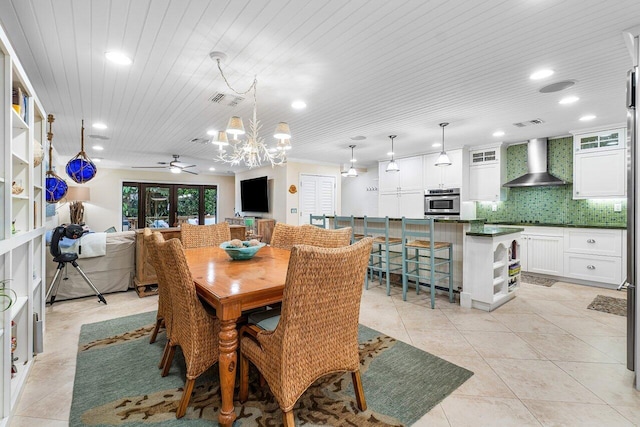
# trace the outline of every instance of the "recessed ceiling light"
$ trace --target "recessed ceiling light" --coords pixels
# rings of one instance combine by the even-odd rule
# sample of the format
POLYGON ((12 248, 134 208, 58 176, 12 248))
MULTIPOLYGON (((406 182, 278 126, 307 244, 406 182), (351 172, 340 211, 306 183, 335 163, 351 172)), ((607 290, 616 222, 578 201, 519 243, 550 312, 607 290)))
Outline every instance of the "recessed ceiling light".
POLYGON ((112 62, 121 65, 130 65, 133 61, 127 56, 121 52, 115 51, 110 51, 105 53, 105 57, 112 62))
POLYGON ((91 159, 94 163, 100 163, 102 159, 103 158, 97 157, 95 157, 91 159))
POLYGON ((586 115, 579 118, 580 121, 589 121, 594 119, 597 117, 594 115, 586 115))
POLYGON ((505 135, 505 132, 500 130, 496 131, 492 134, 495 137, 501 137, 505 135))
POLYGON ((212 136, 216 135, 217 134, 217 130, 211 129, 206 131, 207 135, 212 136))
POLYGON ((298 110, 306 108, 307 104, 303 101, 301 100, 297 100, 292 102, 291 107, 298 110))
POLYGON ((436 142, 432 144, 432 147, 440 147, 441 145, 441 143, 440 142, 436 142))
POLYGON ((92 148, 97 151, 101 151, 105 148, 99 145, 94 145, 92 148))
POLYGON ((569 104, 577 102, 580 98, 576 96, 567 96, 569 97, 562 98, 559 102, 559 104, 569 104))
POLYGON ((357 140, 355 141, 365 140, 367 136, 357 135, 355 136, 350 137, 351 140, 357 140))
POLYGON ((209 167, 209 171, 215 171, 215 167, 209 167))
POLYGON ((539 80, 550 76, 554 74, 554 71, 550 69, 543 69, 535 72, 530 75, 530 79, 533 80, 539 80))
POLYGON ((576 80, 564 80, 566 81, 561 81, 553 83, 543 87, 538 91, 541 93, 549 93, 561 91, 573 86, 576 82, 576 80))
POLYGON ((107 129, 107 125, 103 123, 99 122, 95 122, 97 123, 93 123, 92 127, 96 129, 100 129, 102 130, 107 129))

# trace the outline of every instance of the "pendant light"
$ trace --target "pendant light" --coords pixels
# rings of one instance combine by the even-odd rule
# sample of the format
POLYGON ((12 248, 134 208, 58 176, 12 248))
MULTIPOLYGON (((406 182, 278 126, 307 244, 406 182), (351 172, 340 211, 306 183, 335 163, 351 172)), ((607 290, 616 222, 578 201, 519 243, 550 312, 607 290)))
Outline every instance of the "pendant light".
POLYGON ((399 167, 397 163, 394 159, 394 154, 395 156, 394 149, 394 139, 397 135, 390 135, 389 137, 391 140, 391 156, 392 156, 391 160, 387 166, 386 171, 387 172, 399 172, 399 167))
POLYGON ((52 154, 52 139, 53 135, 52 130, 52 124, 54 120, 54 115, 50 114, 46 117, 49 124, 49 130, 47 134, 47 140, 49 141, 48 162, 48 169, 46 172, 45 186, 46 192, 46 201, 49 203, 55 203, 61 200, 66 195, 68 188, 66 182, 53 171, 52 154))
POLYGON ((94 178, 97 172, 97 168, 84 151, 84 122, 82 119, 81 132, 81 151, 66 164, 66 171, 69 177, 73 179, 77 183, 81 184, 89 181, 94 178))
POLYGON ((439 125, 442 129, 442 150, 436 161, 435 166, 448 166, 452 164, 452 163, 449 157, 446 153, 445 149, 444 134, 444 128, 450 123, 444 122, 439 124, 439 125))
POLYGON ((357 177, 358 175, 357 171, 355 168, 353 163, 355 162, 354 155, 354 151, 355 145, 349 145, 350 148, 352 153, 351 158, 351 162, 350 167, 348 171, 342 174, 343 176, 348 177, 357 177))

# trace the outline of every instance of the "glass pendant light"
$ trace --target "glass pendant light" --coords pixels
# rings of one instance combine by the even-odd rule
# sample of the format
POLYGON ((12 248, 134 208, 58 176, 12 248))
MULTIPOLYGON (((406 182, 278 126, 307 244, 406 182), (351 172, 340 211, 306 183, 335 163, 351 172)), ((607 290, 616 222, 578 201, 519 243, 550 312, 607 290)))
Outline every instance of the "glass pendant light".
POLYGON ((349 169, 344 176, 349 177, 357 177, 358 175, 357 171, 354 166, 354 160, 355 162, 354 155, 354 151, 355 145, 350 145, 349 147, 350 147, 352 152, 351 159, 351 164, 349 169))
POLYGON ((95 177, 97 172, 97 168, 96 166, 87 155, 84 150, 84 122, 82 119, 81 132, 81 151, 66 164, 66 171, 69 177, 77 183, 86 183, 95 177))
POLYGON ((445 149, 444 134, 444 128, 450 123, 444 122, 439 124, 439 125, 442 129, 442 150, 436 161, 435 166, 448 166, 452 164, 452 163, 449 157, 446 153, 445 149))
POLYGON ((46 192, 46 201, 49 203, 55 203, 64 198, 68 190, 68 186, 65 181, 54 172, 52 168, 52 139, 53 135, 52 130, 52 124, 54 120, 54 115, 50 114, 46 117, 49 124, 49 130, 47 134, 47 139, 49 142, 49 150, 48 169, 46 172, 45 186, 46 192))
POLYGON ((397 163, 394 159, 394 154, 395 156, 394 149, 394 139, 397 135, 390 135, 389 137, 391 140, 391 155, 392 157, 386 169, 386 172, 399 172, 399 167, 397 163))

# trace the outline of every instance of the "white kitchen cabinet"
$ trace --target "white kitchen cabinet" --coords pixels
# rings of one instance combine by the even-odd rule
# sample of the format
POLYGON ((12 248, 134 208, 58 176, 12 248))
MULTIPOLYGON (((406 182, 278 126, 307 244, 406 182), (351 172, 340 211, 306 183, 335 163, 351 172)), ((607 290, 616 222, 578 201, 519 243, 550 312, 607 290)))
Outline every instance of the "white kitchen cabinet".
POLYGON ((433 153, 424 155, 423 169, 424 171, 424 189, 431 189, 458 188, 463 188, 463 149, 452 150, 447 152, 452 164, 448 166, 435 166, 435 163, 440 153, 433 153))
POLYGON ((468 197, 468 201, 500 201, 505 199, 506 191, 502 186, 506 175, 505 148, 501 146, 491 146, 469 151, 468 197))
POLYGON ((396 191, 398 192, 379 193, 379 203, 378 216, 388 216, 391 218, 400 218, 404 216, 408 218, 424 218, 424 193, 421 191, 396 191))
POLYGON ((626 160, 626 131, 623 127, 614 129, 594 130, 589 132, 574 134, 573 199, 601 198, 626 198, 627 171, 626 160))
POLYGON ((564 271, 563 258, 564 249, 563 242, 563 228, 541 227, 526 227, 522 234, 520 251, 521 265, 522 270, 530 272, 558 276, 562 276, 564 271))
POLYGON ((564 273, 566 277, 616 285, 621 284, 625 276, 626 260, 625 244, 626 240, 625 230, 605 229, 589 229, 572 228, 564 230, 564 273))
POLYGON ((422 156, 416 156, 414 157, 395 159, 399 167, 399 172, 385 172, 389 161, 379 162, 379 192, 414 191, 422 191, 424 195, 423 176, 423 163, 422 156))

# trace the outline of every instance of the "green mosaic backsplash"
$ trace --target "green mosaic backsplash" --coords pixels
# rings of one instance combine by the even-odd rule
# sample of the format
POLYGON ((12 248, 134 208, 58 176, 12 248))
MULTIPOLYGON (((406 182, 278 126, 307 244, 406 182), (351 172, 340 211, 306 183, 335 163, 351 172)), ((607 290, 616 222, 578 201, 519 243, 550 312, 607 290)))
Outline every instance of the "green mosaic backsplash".
MULTIPOLYGON (((492 203, 476 202, 476 213, 478 218, 486 218, 488 222, 535 222, 557 224, 599 225, 611 225, 626 224, 627 199, 603 200, 573 200, 573 185, 569 184, 565 186, 549 187, 531 187, 511 188, 507 190, 507 201, 497 203, 497 211, 492 211, 492 203), (614 212, 614 203, 622 203, 622 212, 614 212)), ((548 169, 551 174, 568 182, 573 182, 573 139, 569 137, 553 139, 548 140, 548 169)), ((526 143, 507 147, 507 182, 527 173, 527 150, 526 143)))

